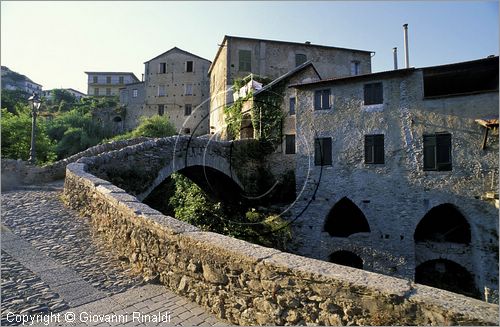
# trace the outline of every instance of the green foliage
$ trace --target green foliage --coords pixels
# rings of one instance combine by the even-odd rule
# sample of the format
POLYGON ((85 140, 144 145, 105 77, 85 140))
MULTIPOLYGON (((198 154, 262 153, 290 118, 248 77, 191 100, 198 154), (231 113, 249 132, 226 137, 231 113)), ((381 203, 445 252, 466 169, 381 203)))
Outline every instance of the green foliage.
POLYGON ((179 174, 173 174, 172 178, 175 183, 175 191, 169 202, 170 207, 172 208, 176 218, 182 220, 199 227, 204 230, 210 231, 234 237, 265 246, 278 248, 284 250, 291 238, 290 229, 287 223, 276 214, 266 214, 244 206, 233 206, 212 200, 193 182, 187 178, 179 174))
POLYGON ((229 134, 229 138, 234 139, 239 138, 242 123, 243 115, 242 111, 243 103, 248 100, 249 96, 244 98, 240 98, 235 101, 229 106, 224 107, 223 109, 227 126, 227 130, 229 134))
POLYGON ((16 105, 23 106, 27 106, 28 102, 27 100, 29 96, 26 92, 19 90, 11 90, 1 89, 1 108, 5 108, 8 112, 13 113, 17 113, 16 105))
POLYGON ((130 132, 113 137, 111 140, 115 141, 131 139, 139 137, 148 137, 157 138, 171 136, 176 134, 176 130, 168 119, 164 116, 155 115, 151 117, 142 117, 141 122, 135 129, 130 132))
POLYGON ((72 104, 77 102, 77 100, 75 96, 74 96, 68 91, 64 89, 54 89, 51 91, 52 99, 53 103, 58 104, 59 104, 63 101, 68 104, 72 104))
MULTIPOLYGON (((2 109, 1 130, 1 135, 2 157, 7 158, 27 160, 29 157, 29 153, 31 141, 31 135, 32 119, 29 113, 29 108, 25 107, 16 115, 10 112, 6 109, 2 109)), ((55 143, 48 137, 43 118, 37 119, 36 140, 36 152, 37 164, 42 164, 54 161, 56 157, 55 150, 55 143)), ((19 109, 23 107, 18 105, 19 109)))

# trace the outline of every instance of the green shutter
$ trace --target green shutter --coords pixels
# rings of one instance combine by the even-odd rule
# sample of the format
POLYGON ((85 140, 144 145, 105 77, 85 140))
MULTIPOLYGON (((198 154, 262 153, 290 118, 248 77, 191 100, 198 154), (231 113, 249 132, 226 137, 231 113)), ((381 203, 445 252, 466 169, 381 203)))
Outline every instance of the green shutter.
POLYGON ((384 155, 384 135, 382 134, 380 135, 374 135, 374 163, 379 164, 384 164, 385 160, 384 155))
POLYGON ((316 166, 318 166, 322 165, 322 156, 323 158, 321 139, 315 139, 315 145, 314 143, 315 148, 314 157, 314 162, 316 166))
POLYGON ((321 108, 321 98, 322 92, 320 91, 315 91, 314 98, 314 109, 316 110, 320 110, 321 108))
POLYGON ((374 159, 373 154, 373 149, 374 141, 372 135, 365 135, 365 163, 370 164, 368 163, 373 163, 374 159))
POLYGON ((434 135, 424 135, 423 138, 424 153, 423 151, 424 159, 424 170, 433 170, 437 169, 436 164, 436 136, 434 135))
POLYGON ((330 107, 330 90, 328 89, 322 91, 322 109, 329 109, 330 107))
POLYGON ((438 170, 452 170, 451 149, 451 134, 436 134, 436 165, 438 170))

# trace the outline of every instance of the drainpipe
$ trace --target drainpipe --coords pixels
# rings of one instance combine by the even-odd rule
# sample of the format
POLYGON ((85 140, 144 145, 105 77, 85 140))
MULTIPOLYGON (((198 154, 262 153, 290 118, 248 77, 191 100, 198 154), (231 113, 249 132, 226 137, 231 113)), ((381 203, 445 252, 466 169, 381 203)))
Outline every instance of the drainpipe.
POLYGON ((408 24, 404 24, 403 26, 404 30, 404 41, 405 59, 405 68, 410 68, 409 59, 408 39, 408 24))
POLYGON ((397 47, 394 47, 393 49, 394 65, 394 70, 397 70, 398 68, 397 50, 397 47))

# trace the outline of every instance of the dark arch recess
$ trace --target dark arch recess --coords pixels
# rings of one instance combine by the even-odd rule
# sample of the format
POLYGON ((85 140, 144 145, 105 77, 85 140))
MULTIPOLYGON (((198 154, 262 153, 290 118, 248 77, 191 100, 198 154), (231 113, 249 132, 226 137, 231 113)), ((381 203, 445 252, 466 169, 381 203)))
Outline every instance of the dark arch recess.
POLYGON ((370 228, 366 218, 362 211, 351 200, 346 197, 342 197, 331 209, 325 221, 324 230, 330 234, 330 236, 343 237, 347 237, 352 234, 362 232, 370 232, 370 228))
POLYGON ((466 219, 454 205, 447 203, 436 206, 427 212, 427 213, 418 224, 414 234, 414 238, 415 242, 429 241, 438 242, 449 242, 466 244, 470 244, 471 240, 471 235, 470 226, 466 219))
POLYGON ((453 292, 476 298, 481 298, 481 296, 475 285, 473 276, 462 266, 450 260, 444 259, 435 259, 423 263, 416 267, 415 276, 415 282, 426 285, 447 290, 453 292))
POLYGON ((343 250, 338 251, 334 252, 329 256, 329 261, 336 264, 347 266, 360 269, 363 269, 363 261, 359 256, 352 252, 343 250))

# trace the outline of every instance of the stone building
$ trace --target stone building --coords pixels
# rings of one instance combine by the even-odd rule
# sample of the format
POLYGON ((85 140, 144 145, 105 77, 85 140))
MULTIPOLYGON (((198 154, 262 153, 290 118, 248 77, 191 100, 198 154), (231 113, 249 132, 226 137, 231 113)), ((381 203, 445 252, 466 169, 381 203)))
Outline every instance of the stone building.
POLYGON ((246 76, 250 73, 273 80, 287 73, 307 61, 311 61, 314 65, 322 78, 346 76, 371 73, 371 51, 358 50, 312 44, 308 42, 302 43, 268 40, 230 36, 226 35, 222 41, 214 60, 208 72, 210 76, 210 134, 220 134, 221 138, 227 138, 223 109, 227 105, 233 101, 232 91, 227 91, 232 87, 235 80, 246 76))
POLYGON ((124 117, 115 118, 113 119, 123 121, 123 125, 125 130, 131 130, 135 128, 140 122, 140 117, 144 116, 145 98, 146 100, 145 91, 145 82, 138 82, 129 84, 122 88, 120 88, 120 92, 119 99, 120 105, 123 109, 124 117))
POLYGON ((87 94, 90 96, 119 96, 119 89, 130 83, 140 82, 138 78, 134 74, 130 72, 85 72, 88 76, 88 87, 87 94))
POLYGON ((298 197, 294 207, 293 226, 296 238, 300 240, 297 253, 307 256, 408 279, 498 303, 498 112, 499 108, 498 85, 498 56, 469 62, 416 69, 403 69, 320 81, 295 85, 297 150, 295 177, 298 197))
POLYGON ((42 85, 37 83, 36 83, 26 76, 18 73, 9 69, 9 68, 5 66, 1 66, 1 78, 2 82, 1 88, 9 90, 19 90, 24 92, 28 94, 36 93, 41 95, 42 89, 42 85))
POLYGON ((131 115, 144 116, 151 116, 155 115, 166 116, 180 134, 186 134, 201 135, 208 134, 209 92, 209 81, 207 74, 211 62, 203 58, 175 47, 145 62, 144 101, 140 114, 135 113, 131 115))

